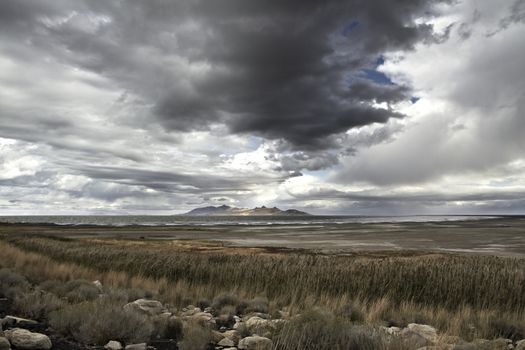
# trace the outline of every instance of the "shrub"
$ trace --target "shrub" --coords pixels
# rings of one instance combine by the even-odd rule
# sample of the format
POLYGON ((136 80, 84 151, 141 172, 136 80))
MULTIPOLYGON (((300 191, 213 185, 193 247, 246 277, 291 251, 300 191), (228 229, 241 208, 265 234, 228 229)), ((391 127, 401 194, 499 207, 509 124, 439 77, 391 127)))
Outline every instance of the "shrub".
POLYGON ((173 339, 181 339, 183 334, 183 324, 181 320, 179 318, 175 317, 170 317, 167 321, 163 336, 164 338, 173 339))
POLYGON ((61 297, 67 298, 67 300, 73 303, 78 303, 84 301, 94 300, 99 297, 100 292, 97 286, 96 286, 91 282, 84 280, 72 280, 65 283, 64 282, 54 281, 46 281, 40 284, 40 287, 44 290, 51 292, 61 297))
POLYGON ((274 337, 274 341, 277 349, 282 350, 306 350, 310 349, 323 350, 336 349, 359 350, 379 350, 385 348, 382 337, 371 329, 363 326, 352 326, 348 320, 336 317, 330 313, 313 309, 315 310, 309 310, 288 322, 278 329, 274 337))
POLYGON ((489 337, 496 338, 500 337, 502 338, 511 339, 514 341, 518 341, 525 338, 525 326, 523 323, 513 322, 510 320, 498 317, 492 317, 489 321, 489 337))
POLYGON ((217 296, 213 299, 212 307, 217 310, 221 310, 224 306, 230 305, 231 306, 235 306, 237 305, 239 301, 237 297, 233 295, 225 293, 224 293, 217 296))
POLYGON ((168 317, 162 316, 150 317, 153 327, 153 331, 151 337, 159 339, 173 339, 178 340, 182 339, 183 333, 183 325, 182 320, 174 316, 168 317))
POLYGON ((210 329, 201 323, 194 320, 189 320, 191 321, 187 322, 184 328, 183 340, 180 344, 180 350, 205 350, 210 342, 212 338, 212 334, 210 329))
POLYGON ((153 329, 151 321, 144 316, 133 311, 123 309, 122 304, 115 303, 105 299, 100 300, 89 301, 67 306, 57 311, 51 313, 49 317, 50 325, 65 336, 71 336, 81 343, 100 345, 106 344, 110 340, 118 340, 126 343, 147 341, 152 333, 153 329))
POLYGON ((353 304, 349 303, 344 305, 338 310, 337 309, 336 315, 349 320, 352 322, 363 322, 364 320, 364 316, 362 312, 358 307, 353 304))
POLYGON ((268 313, 269 309, 269 305, 268 300, 267 298, 257 297, 247 302, 247 307, 245 311, 246 313, 255 312, 264 313, 268 313))
POLYGON ((46 319, 48 314, 62 307, 63 301, 54 295, 38 290, 32 292, 19 295, 15 299, 14 308, 21 316, 33 319, 40 320, 46 319))
POLYGON ((206 309, 206 308, 211 306, 211 304, 209 300, 205 299, 202 299, 198 301, 196 305, 198 307, 202 310, 206 309))
POLYGON ((25 292, 29 289, 30 285, 26 278, 10 270, 11 269, 2 268, 0 271, 0 297, 6 297, 12 299, 18 294, 25 292))

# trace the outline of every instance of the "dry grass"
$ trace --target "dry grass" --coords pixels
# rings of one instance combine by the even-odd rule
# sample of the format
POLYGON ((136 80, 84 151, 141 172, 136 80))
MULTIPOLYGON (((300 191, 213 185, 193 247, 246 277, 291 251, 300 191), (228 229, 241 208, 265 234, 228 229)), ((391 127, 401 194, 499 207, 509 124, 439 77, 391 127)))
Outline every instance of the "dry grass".
POLYGON ((241 300, 249 300, 259 296, 266 296, 251 306, 272 312, 285 307, 295 313, 314 306, 322 306, 336 314, 342 314, 353 323, 404 325, 411 322, 428 323, 445 333, 471 339, 478 337, 492 338, 525 330, 525 261, 517 259, 473 256, 428 256, 377 258, 338 257, 297 254, 226 254, 208 250, 201 252, 184 250, 186 242, 163 245, 159 243, 110 241, 61 240, 39 237, 0 239, 0 265, 12 267, 38 282, 47 279, 66 281, 74 279, 101 280, 104 285, 120 288, 137 288, 153 291, 157 298, 177 306, 197 302, 204 298, 226 307, 244 305, 241 300), (240 300, 228 300, 224 297, 214 298, 222 293, 234 294, 240 300))

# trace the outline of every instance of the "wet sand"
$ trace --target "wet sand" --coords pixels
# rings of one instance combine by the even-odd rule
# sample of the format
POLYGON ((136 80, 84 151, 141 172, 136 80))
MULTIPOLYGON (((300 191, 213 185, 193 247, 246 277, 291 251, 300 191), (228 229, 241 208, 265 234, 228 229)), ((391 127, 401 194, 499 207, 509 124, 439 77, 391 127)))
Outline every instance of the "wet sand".
POLYGON ((70 226, 19 224, 0 224, 0 235, 25 235, 30 234, 58 236, 72 238, 94 238, 148 239, 161 240, 187 239, 221 241, 228 246, 253 247, 280 247, 294 249, 306 249, 319 252, 340 254, 361 252, 388 251, 396 252, 408 250, 506 256, 525 257, 525 217, 508 217, 494 219, 436 222, 367 223, 292 225, 241 225, 193 226, 157 226, 151 227, 137 226, 119 227, 97 226, 70 226))

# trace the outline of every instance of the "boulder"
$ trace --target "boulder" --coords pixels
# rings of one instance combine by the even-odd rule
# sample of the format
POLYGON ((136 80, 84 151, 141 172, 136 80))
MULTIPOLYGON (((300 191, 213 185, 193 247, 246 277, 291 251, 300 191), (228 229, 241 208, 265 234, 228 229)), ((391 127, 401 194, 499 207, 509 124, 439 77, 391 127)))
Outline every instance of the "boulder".
POLYGON ((394 336, 398 336, 402 330, 401 328, 393 326, 391 327, 386 327, 382 326, 381 325, 380 330, 389 335, 394 336))
POLYGON ((213 330, 211 332, 211 341, 215 343, 217 343, 221 341, 225 336, 223 335, 224 334, 217 331, 213 330))
POLYGON ((239 349, 252 350, 271 350, 273 346, 273 344, 271 340, 265 337, 261 337, 256 335, 248 337, 247 337, 240 340, 238 346, 239 349))
POLYGON ((521 340, 517 342, 516 343, 515 350, 525 350, 525 339, 524 339, 522 340, 521 340))
POLYGON ((223 347, 234 347, 235 345, 234 341, 228 338, 224 338, 219 342, 216 344, 223 347))
POLYGON ((276 329, 276 325, 270 320, 262 318, 258 316, 254 316, 250 318, 244 323, 246 327, 252 334, 265 335, 272 332, 272 331, 276 329))
POLYGON ((207 325, 215 327, 216 322, 212 314, 203 312, 197 312, 191 316, 187 316, 186 319, 190 318, 191 319, 201 323, 202 324, 207 324, 207 325))
POLYGON ((182 311, 181 315, 184 316, 192 316, 198 313, 201 313, 202 311, 201 309, 192 305, 190 305, 185 308, 182 309, 182 311))
POLYGON ((435 342, 437 339, 437 331, 434 327, 427 325, 412 323, 407 325, 407 329, 418 334, 427 340, 431 342, 435 342))
POLYGON ((139 299, 125 305, 124 304, 124 309, 129 310, 137 311, 148 315, 152 315, 152 316, 161 314, 167 311, 164 307, 161 302, 155 300, 143 299, 139 299))
POLYGON ((428 345, 428 340, 419 334, 408 329, 409 328, 404 328, 399 334, 399 335, 403 340, 404 342, 409 344, 412 347, 418 349, 424 347, 428 345))
POLYGON ((110 350, 119 350, 123 349, 123 348, 120 342, 112 340, 111 339, 104 347, 105 349, 110 350))
POLYGON ((103 287, 102 283, 98 280, 94 280, 96 281, 93 281, 93 285, 101 292, 103 291, 103 287))
POLYGON ((35 350, 39 349, 44 350, 51 349, 52 345, 51 341, 48 336, 40 333, 34 333, 27 330, 18 328, 14 328, 5 332, 6 337, 12 345, 18 349, 35 350))
POLYGON ((137 344, 130 344, 125 347, 125 350, 147 350, 147 344, 145 343, 139 343, 137 344))
POLYGON ((238 331, 236 330, 229 330, 222 333, 224 336, 224 337, 229 339, 233 341, 236 345, 240 339, 240 336, 238 331))
POLYGON ((31 325, 38 325, 38 322, 33 320, 7 315, 9 316, 5 316, 2 323, 7 326, 10 327, 21 327, 31 325))
POLYGON ((0 337, 0 350, 10 350, 10 344, 7 338, 3 337, 0 337))

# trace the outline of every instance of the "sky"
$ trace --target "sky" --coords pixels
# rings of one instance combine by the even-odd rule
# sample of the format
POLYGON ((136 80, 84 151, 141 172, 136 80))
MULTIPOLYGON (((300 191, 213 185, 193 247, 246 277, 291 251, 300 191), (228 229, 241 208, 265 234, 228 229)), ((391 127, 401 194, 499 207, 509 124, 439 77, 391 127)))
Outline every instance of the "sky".
POLYGON ((322 1, 298 0, 261 1, 227 0, 1 0, 0 5, 0 215, 65 214, 172 214, 207 205, 250 207, 265 205, 299 209, 318 214, 381 215, 445 214, 525 214, 525 0, 344 0, 322 1))

